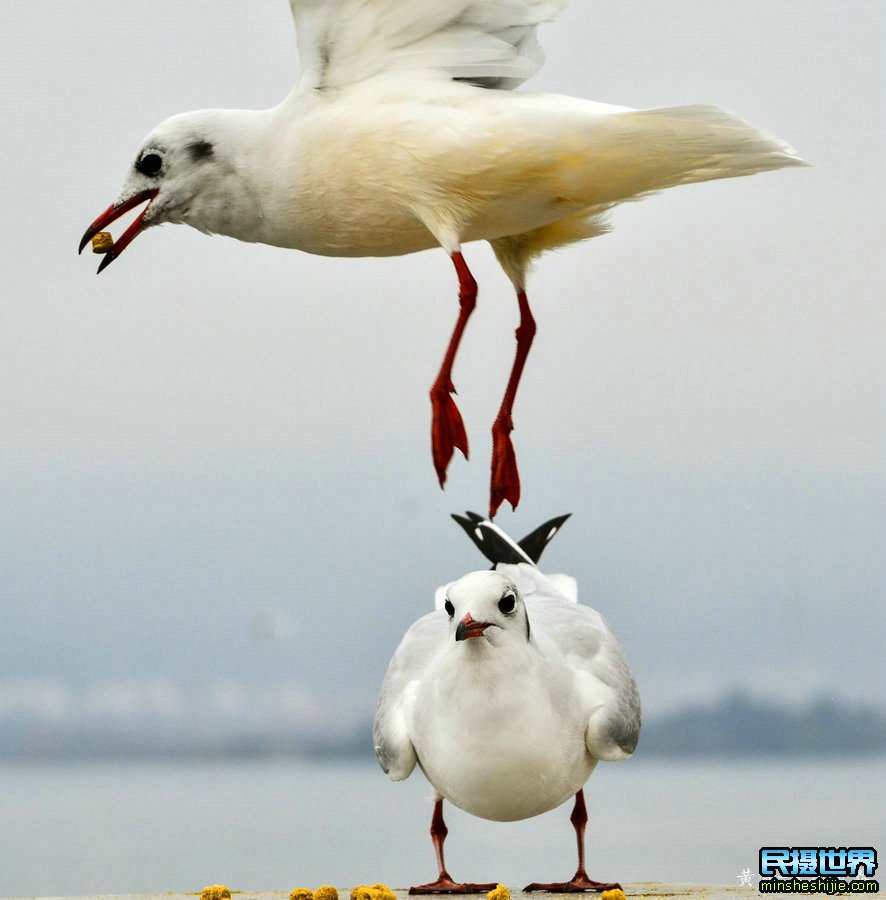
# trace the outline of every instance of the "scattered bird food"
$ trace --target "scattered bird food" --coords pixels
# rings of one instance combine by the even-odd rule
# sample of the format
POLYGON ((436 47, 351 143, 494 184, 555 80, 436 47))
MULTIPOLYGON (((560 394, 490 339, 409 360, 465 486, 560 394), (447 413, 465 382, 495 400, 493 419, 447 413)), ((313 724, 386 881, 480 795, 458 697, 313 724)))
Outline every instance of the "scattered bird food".
POLYGON ((204 888, 201 893, 201 900, 230 900, 231 896, 230 890, 224 885, 212 885, 204 888))
POLYGON ((310 888, 294 888, 289 895, 289 900, 315 900, 315 894, 310 888))
POLYGON ((487 900, 511 900, 511 896, 507 887, 499 883, 494 889, 488 892, 487 896, 487 900))
POLYGON ((601 900, 627 900, 623 890, 617 888, 616 889, 608 890, 601 893, 601 900))
POLYGON ((350 900, 396 900, 396 894, 386 885, 379 883, 371 885, 360 885, 352 889, 350 896, 350 900))
POLYGON ((337 889, 331 885, 324 885, 314 890, 314 900, 339 900, 339 895, 337 889))

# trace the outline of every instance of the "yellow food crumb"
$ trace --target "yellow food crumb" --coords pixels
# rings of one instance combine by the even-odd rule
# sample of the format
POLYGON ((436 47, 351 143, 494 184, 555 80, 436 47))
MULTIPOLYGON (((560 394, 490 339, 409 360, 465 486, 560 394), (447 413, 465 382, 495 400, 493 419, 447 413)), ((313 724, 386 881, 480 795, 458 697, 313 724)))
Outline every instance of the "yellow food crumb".
POLYGON ((511 896, 508 888, 501 884, 498 884, 495 889, 487 893, 487 900, 511 900, 511 896))
POLYGON ((337 889, 331 885, 324 885, 317 888, 314 892, 314 900, 339 900, 339 895, 337 889))
POLYGON ((601 900, 626 900, 625 893, 620 889, 616 888, 614 889, 605 891, 601 893, 601 900))
POLYGON ((230 890, 225 885, 212 885, 204 888, 201 893, 201 900, 230 900, 231 896, 230 890))
POLYGON ((315 900, 314 892, 308 888, 295 888, 290 893, 289 900, 315 900))
POLYGON ((379 883, 372 885, 360 885, 352 889, 350 893, 350 900, 397 900, 396 895, 387 885, 379 883))
MULTIPOLYGON (((97 254, 102 254, 110 252, 114 246, 114 241, 112 235, 108 232, 99 232, 92 238, 91 243, 93 252, 97 254)), ((216 888, 221 886, 212 886, 216 888)))

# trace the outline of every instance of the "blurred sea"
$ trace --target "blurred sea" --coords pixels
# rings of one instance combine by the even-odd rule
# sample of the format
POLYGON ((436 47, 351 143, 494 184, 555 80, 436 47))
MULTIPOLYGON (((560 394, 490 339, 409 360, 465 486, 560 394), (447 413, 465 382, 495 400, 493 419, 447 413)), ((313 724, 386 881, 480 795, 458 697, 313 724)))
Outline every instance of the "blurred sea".
MULTIPOLYGON (((207 762, 85 762, 0 765, 0 896, 45 896, 198 890, 209 883, 223 883, 234 889, 277 889, 333 883, 340 887, 378 880, 397 887, 428 880, 436 875, 429 831, 431 790, 418 771, 405 783, 394 784, 369 763, 321 763, 284 759, 265 761, 207 762)), ((886 833, 886 761, 881 757, 823 761, 747 760, 636 760, 599 765, 588 784, 588 866, 591 877, 606 880, 694 881, 736 885, 742 868, 755 871, 761 845, 872 845, 882 850, 886 833)), ((568 805, 527 822, 504 824, 477 820, 447 805, 447 864, 456 879, 499 880, 511 885, 570 877, 576 865, 568 805)))

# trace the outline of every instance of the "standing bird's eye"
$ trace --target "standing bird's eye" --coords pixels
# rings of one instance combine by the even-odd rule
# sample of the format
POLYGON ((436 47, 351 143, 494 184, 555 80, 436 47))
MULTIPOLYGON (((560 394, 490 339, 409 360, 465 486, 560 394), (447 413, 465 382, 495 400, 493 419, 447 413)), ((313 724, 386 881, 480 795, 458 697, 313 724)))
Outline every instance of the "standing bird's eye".
POLYGON ((163 161, 161 156, 155 152, 149 152, 141 156, 136 163, 136 169, 143 174, 150 177, 156 176, 161 170, 163 161))
POLYGON ((445 602, 444 607, 446 612, 451 618, 454 614, 455 610, 453 605, 449 599, 447 598, 445 602))
POLYGON ((498 604, 500 611, 505 614, 512 613, 515 607, 516 597, 512 592, 507 592, 501 599, 498 604))

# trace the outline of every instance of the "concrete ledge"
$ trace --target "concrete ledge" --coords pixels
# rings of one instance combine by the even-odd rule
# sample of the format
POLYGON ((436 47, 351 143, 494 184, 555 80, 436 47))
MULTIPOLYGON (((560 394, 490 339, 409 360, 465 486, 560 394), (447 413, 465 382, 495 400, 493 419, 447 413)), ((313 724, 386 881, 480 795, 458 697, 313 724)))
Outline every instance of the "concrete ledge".
MULTIPOLYGON (((684 898, 703 897, 707 900, 739 900, 743 897, 752 900, 761 897, 755 888, 744 886, 719 886, 715 885, 645 882, 622 885, 628 898, 684 898)), ((47 898, 28 898, 28 900, 190 900, 200 896, 200 891, 192 893, 142 894, 116 895, 95 895, 87 897, 47 898)), ((258 891, 237 891, 232 889, 233 900, 288 900, 290 890, 258 891)), ((558 897, 573 900, 581 896, 592 900, 600 895, 592 894, 527 894, 511 888, 512 900, 543 900, 547 897, 558 897)), ((408 889, 395 889, 399 900, 405 900, 408 896, 408 889)), ((349 889, 338 887, 342 900, 347 900, 349 889)), ((485 900, 485 894, 471 895, 481 900, 485 900)), ((825 896, 807 893, 806 897, 825 896)), ((9 900, 25 900, 25 898, 9 898, 9 900)), ((436 895, 444 898, 448 895, 436 895)))

